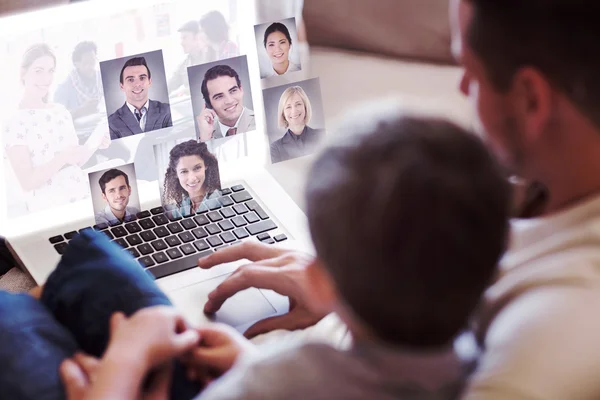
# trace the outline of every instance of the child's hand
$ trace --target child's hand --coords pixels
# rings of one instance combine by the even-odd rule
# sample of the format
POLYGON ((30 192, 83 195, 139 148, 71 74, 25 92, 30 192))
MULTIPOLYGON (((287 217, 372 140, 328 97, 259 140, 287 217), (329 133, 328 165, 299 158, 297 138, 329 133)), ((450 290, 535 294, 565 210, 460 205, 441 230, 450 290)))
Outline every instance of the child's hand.
POLYGON ((221 376, 231 368, 240 355, 256 351, 254 345, 234 329, 226 325, 220 324, 211 324, 197 330, 201 336, 200 346, 185 355, 182 361, 186 364, 188 376, 191 380, 197 380, 207 384, 214 378, 221 376))
POLYGON ((129 355, 142 362, 145 367, 150 369, 162 364, 194 348, 199 343, 199 336, 197 330, 189 329, 184 319, 174 308, 165 306, 157 306, 140 310, 128 318, 122 313, 116 313, 111 317, 110 326, 110 341, 105 359, 114 356, 117 360, 129 355))

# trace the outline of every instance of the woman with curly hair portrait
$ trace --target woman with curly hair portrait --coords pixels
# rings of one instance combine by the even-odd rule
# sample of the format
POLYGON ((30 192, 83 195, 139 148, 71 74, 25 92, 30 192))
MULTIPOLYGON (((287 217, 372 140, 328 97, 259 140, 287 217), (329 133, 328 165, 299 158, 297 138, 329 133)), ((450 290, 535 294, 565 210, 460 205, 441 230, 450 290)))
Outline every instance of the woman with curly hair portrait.
POLYGON ((205 143, 200 143, 195 140, 190 140, 173 146, 170 152, 168 165, 165 175, 163 197, 163 206, 172 209, 179 209, 182 215, 188 215, 199 210, 205 200, 220 197, 219 191, 221 187, 217 158, 210 153, 205 143))

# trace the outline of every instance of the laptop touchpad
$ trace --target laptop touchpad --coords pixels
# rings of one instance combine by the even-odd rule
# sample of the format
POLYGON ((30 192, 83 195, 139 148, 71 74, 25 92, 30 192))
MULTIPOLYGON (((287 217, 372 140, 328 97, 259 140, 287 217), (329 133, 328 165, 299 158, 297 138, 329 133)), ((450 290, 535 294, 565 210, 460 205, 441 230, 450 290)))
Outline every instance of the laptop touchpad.
POLYGON ((226 301, 215 315, 206 315, 203 311, 204 304, 208 301, 208 294, 229 276, 229 273, 215 278, 172 291, 168 295, 176 307, 181 310, 188 321, 196 326, 200 326, 204 323, 209 321, 220 322, 232 326, 241 328, 246 327, 253 322, 276 314, 276 309, 272 306, 258 289, 253 288, 247 289, 238 293, 226 301))

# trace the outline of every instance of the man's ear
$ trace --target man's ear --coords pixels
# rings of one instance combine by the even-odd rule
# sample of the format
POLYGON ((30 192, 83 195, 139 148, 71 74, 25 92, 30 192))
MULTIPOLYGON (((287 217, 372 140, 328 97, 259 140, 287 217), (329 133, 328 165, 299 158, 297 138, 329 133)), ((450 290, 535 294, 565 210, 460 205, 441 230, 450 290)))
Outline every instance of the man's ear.
POLYGON ((124 93, 125 91, 123 84, 124 83, 120 83, 120 88, 124 93))
POLYGON ((148 79, 149 83, 148 86, 150 87, 152 84, 152 79, 150 78, 148 79))
POLYGON ((545 76, 537 69, 530 67, 524 67, 515 73, 512 83, 511 95, 512 94, 514 110, 519 119, 522 130, 527 136, 525 140, 529 142, 536 142, 545 131, 551 120, 555 101, 556 101, 554 90, 545 76))
POLYGON ((337 292, 332 278, 319 259, 317 257, 307 268, 307 273, 310 286, 312 288, 313 298, 313 302, 312 307, 324 312, 331 312, 338 300, 337 292))
POLYGON ((106 195, 103 193, 102 192, 102 197, 104 201, 108 202, 106 195))

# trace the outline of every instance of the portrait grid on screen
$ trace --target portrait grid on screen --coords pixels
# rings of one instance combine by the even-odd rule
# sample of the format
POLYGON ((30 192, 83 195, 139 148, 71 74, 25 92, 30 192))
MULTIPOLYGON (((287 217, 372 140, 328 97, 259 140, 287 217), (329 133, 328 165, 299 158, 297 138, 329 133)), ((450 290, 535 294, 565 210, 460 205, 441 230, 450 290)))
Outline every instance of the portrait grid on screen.
POLYGON ((286 19, 257 25, 254 27, 257 51, 259 63, 261 79, 275 78, 293 72, 301 71, 302 69, 299 51, 295 51, 295 44, 298 43, 298 37, 295 17, 286 19))
POLYGON ((265 109, 267 134, 269 139, 270 147, 271 162, 276 163, 314 153, 322 142, 326 134, 323 107, 319 78, 315 78, 262 90, 265 109))
POLYGON ((210 201, 215 201, 220 195, 221 185, 218 161, 214 154, 210 152, 206 143, 193 139, 178 139, 178 140, 161 143, 154 146, 154 154, 159 177, 158 181, 161 200, 164 209, 183 216, 187 216, 207 208, 210 201))
POLYGON ((111 225, 134 220, 140 211, 140 202, 136 175, 134 163, 124 165, 89 173, 89 181, 94 214, 96 224, 106 224, 111 225))
POLYGON ((101 62, 100 69, 102 78, 111 140, 115 140, 134 135, 170 127, 173 126, 162 50, 148 52, 101 62))

